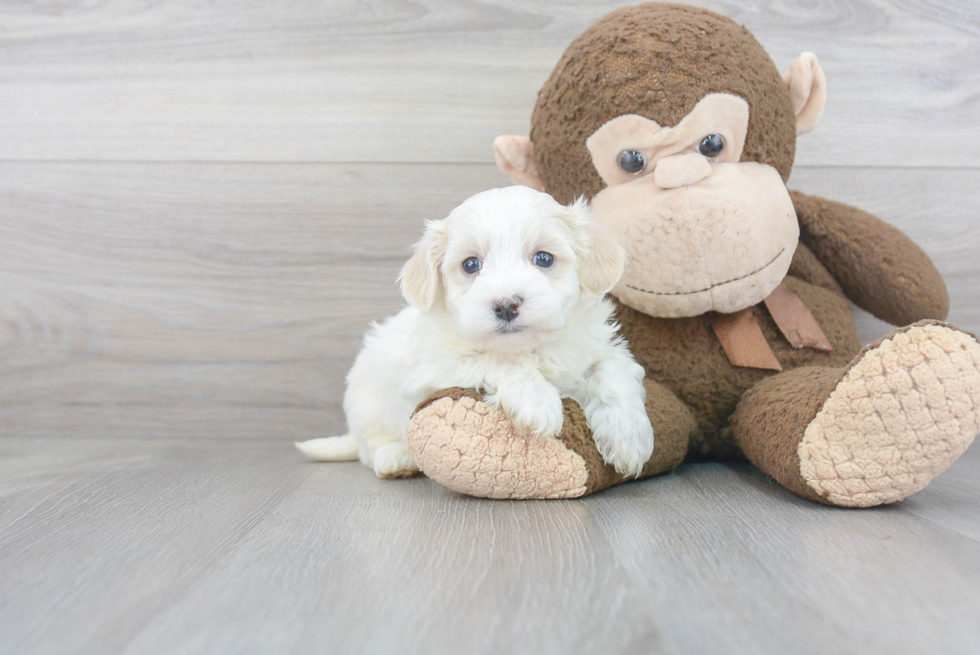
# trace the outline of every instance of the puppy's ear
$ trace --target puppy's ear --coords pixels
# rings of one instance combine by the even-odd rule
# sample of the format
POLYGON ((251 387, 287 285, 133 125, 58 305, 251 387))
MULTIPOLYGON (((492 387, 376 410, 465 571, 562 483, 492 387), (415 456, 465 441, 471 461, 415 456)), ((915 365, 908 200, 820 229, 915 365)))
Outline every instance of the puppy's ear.
POLYGON ((613 234, 593 221, 588 205, 584 198, 580 198, 567 208, 573 216, 573 228, 578 233, 579 247, 579 278, 581 286, 588 292, 598 296, 604 295, 612 289, 622 276, 626 262, 625 250, 613 234))
POLYGON ((424 235, 415 247, 415 253, 403 267, 399 277, 403 296, 410 304, 423 310, 430 309, 441 289, 441 275, 439 270, 446 249, 446 219, 436 221, 427 221, 424 235))

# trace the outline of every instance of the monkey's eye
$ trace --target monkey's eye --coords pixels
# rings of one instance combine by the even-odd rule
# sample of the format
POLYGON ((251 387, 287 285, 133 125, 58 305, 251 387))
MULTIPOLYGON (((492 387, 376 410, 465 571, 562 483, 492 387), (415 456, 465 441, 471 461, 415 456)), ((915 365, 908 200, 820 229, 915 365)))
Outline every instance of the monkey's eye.
POLYGON ((645 170, 647 163, 645 156, 640 152, 633 150, 625 150, 619 153, 618 162, 620 167, 627 173, 631 175, 637 175, 645 170))
POLYGON ((552 266, 554 262, 554 257, 549 252, 540 251, 534 254, 533 263, 537 266, 544 268, 548 268, 552 266))
POLYGON ((699 153, 706 157, 710 158, 718 156, 724 148, 724 138, 718 134, 712 134, 703 138, 697 149, 699 153))
POLYGON ((465 273, 469 275, 475 274, 481 270, 482 266, 482 262, 479 258, 475 257, 470 257, 463 262, 462 267, 465 273))

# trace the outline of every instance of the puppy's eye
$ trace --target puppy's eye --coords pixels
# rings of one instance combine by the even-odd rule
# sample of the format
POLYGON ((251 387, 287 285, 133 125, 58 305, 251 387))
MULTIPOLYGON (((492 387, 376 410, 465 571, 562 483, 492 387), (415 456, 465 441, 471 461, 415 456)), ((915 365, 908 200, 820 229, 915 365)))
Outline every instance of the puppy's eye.
POLYGON ((710 158, 718 156, 724 150, 724 138, 718 134, 712 134, 703 138, 697 149, 699 153, 706 157, 710 158))
POLYGON ((640 152, 633 150, 623 150, 618 157, 618 163, 622 170, 631 175, 637 175, 645 170, 647 163, 645 156, 640 152))
POLYGON ((544 268, 548 268, 552 266, 554 262, 554 257, 549 253, 542 251, 540 251, 534 254, 533 262, 535 265, 544 268))
POLYGON ((482 261, 478 258, 474 257, 470 257, 462 263, 462 267, 465 273, 471 275, 476 273, 480 271, 482 267, 482 261))

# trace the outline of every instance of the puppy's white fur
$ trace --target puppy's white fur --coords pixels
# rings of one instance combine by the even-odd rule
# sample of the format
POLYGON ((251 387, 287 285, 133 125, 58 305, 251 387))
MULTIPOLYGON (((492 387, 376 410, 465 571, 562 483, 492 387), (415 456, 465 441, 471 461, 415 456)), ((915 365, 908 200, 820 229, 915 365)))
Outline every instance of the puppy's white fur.
POLYGON ((562 397, 569 397, 581 404, 601 456, 623 474, 637 475, 651 455, 655 438, 645 408, 644 371, 632 357, 610 320, 613 307, 603 296, 620 278, 626 261, 622 246, 592 222, 584 200, 565 208, 547 195, 522 186, 486 191, 468 199, 443 220, 428 222, 424 236, 401 273, 402 292, 412 306, 372 327, 349 374, 344 404, 350 434, 298 443, 299 449, 316 460, 358 459, 382 477, 404 476, 418 470, 405 442, 409 420, 417 404, 436 391, 454 386, 484 390, 487 402, 504 409, 517 429, 543 438, 554 437, 563 426, 562 397), (520 298, 517 317, 507 322, 494 310, 495 300, 520 298), (478 273, 465 273, 462 263, 473 256, 483 264, 478 273), (535 253, 550 252, 554 263, 546 268, 535 264, 535 253))

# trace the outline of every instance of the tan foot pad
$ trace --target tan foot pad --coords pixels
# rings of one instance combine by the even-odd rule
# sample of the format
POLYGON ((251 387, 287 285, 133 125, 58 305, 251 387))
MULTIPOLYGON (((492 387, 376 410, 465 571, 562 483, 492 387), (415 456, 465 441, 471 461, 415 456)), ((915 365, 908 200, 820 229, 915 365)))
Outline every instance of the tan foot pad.
POLYGON ((938 323, 913 326, 888 338, 867 350, 845 375, 806 430, 798 449, 802 476, 815 491, 835 505, 865 507, 895 502, 923 488, 965 451, 980 428, 980 345, 973 336, 938 323))
POLYGON ((584 459, 560 441, 521 436, 515 433, 504 413, 468 396, 457 397, 443 397, 421 408, 413 417, 409 430, 409 447, 421 471, 440 484, 458 492, 478 497, 519 499, 528 498, 571 498, 586 494, 587 471, 584 459))

